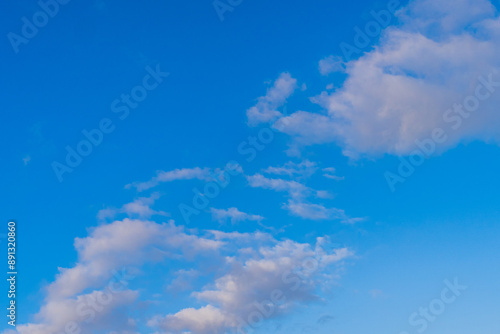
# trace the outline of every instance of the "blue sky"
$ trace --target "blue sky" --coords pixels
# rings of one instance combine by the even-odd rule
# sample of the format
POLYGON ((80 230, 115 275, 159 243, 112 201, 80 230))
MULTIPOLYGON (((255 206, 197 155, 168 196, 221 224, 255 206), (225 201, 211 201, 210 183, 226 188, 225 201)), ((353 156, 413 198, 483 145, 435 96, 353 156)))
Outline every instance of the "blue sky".
POLYGON ((258 333, 441 333, 498 333, 499 232, 500 140, 498 51, 500 36, 497 2, 465 0, 363 1, 348 2, 264 1, 259 0, 131 3, 122 1, 58 2, 41 0, 2 4, 2 21, 3 122, 0 126, 5 158, 1 165, 5 230, 10 218, 18 223, 18 316, 16 329, 2 321, 2 334, 102 333, 113 334, 185 333, 201 334, 243 331, 258 333), (68 149, 84 152, 71 167, 67 162, 68 149), (35 33, 23 26, 46 17, 35 33), (442 301, 453 294, 449 284, 461 287, 450 303, 442 301), (53 15, 38 14, 47 2, 53 15), (437 311, 426 320, 422 307, 437 311), (272 309, 269 315, 258 306, 263 303, 272 309), (90 300, 106 300, 92 309, 90 300), (263 320, 246 326, 254 316, 263 320), (83 133, 93 133, 94 145, 83 133))

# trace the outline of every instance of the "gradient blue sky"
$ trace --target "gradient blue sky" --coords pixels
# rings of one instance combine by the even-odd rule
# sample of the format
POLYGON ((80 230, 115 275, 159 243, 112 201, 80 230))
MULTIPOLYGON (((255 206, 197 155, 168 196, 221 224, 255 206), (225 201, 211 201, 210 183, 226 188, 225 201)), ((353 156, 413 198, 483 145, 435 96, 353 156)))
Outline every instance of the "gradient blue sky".
MULTIPOLYGON (((83 333, 174 333, 191 330, 193 334, 230 331, 231 325, 191 328, 174 317, 180 310, 214 305, 231 317, 230 308, 196 298, 191 292, 213 290, 216 279, 236 273, 223 259, 249 264, 247 256, 266 264, 267 255, 257 252, 268 247, 308 247, 317 256, 317 238, 329 239, 327 253, 348 255, 314 273, 314 282, 308 282, 309 295, 293 296, 283 313, 265 320, 255 333, 417 333, 419 327, 410 325, 408 317, 440 296, 446 280, 456 279, 469 288, 425 329, 428 334, 497 333, 500 266, 499 187, 500 92, 492 94, 458 130, 448 130, 450 140, 438 147, 414 173, 392 191, 385 177, 387 170, 396 173, 402 157, 409 159, 416 141, 428 138, 433 129, 446 126, 441 118, 446 109, 474 94, 475 87, 499 67, 500 27, 495 1, 450 0, 401 2, 396 18, 353 59, 342 59, 341 43, 355 44, 355 28, 374 22, 370 12, 387 9, 386 1, 281 1, 245 0, 220 20, 211 1, 153 1, 139 5, 131 1, 96 1, 86 2, 70 1, 16 53, 7 36, 10 31, 21 35, 22 17, 31 18, 40 8, 36 1, 3 3, 1 12, 3 117, 0 134, 4 149, 1 181, 4 223, 13 218, 18 222, 18 333, 46 334, 61 330, 51 317, 40 311, 55 300, 62 303, 103 288, 116 260, 137 271, 128 288, 135 297, 85 327, 83 333), (163 228, 162 222, 173 221, 191 237, 171 249, 157 240, 145 239, 143 257, 127 263, 127 254, 111 244, 102 245, 103 257, 114 254, 89 285, 62 297, 52 290, 72 283, 60 279, 63 268, 76 268, 101 259, 99 252, 85 259, 86 249, 75 249, 75 237, 91 241, 108 227, 109 233, 129 216, 137 219, 138 230, 148 224, 163 231, 160 238, 185 233, 163 228), (203 171, 221 169, 231 160, 239 162, 243 171, 199 214, 186 223, 179 210, 179 204, 192 201, 194 187, 203 188, 209 178, 203 171), (52 167, 54 161, 64 163, 67 145, 74 148, 84 137, 81 131, 95 129, 103 118, 111 119, 116 128, 60 183, 52 167), (143 82, 148 66, 170 73, 123 121, 112 110, 110 103, 143 82), (241 143, 271 127, 275 138, 250 162, 237 150, 241 143), (203 177, 161 183, 143 192, 131 185, 150 180, 159 173, 185 169, 188 176, 198 166, 203 177), (196 244, 202 240, 217 241, 211 230, 245 233, 245 245, 230 235, 211 253, 196 244), (184 289, 169 288, 181 269, 198 272, 184 289), (216 212, 229 215, 235 207, 243 218, 234 222, 218 220, 216 212), (279 112, 272 118, 252 121, 250 110, 255 106, 260 113, 279 112), (268 167, 282 167, 301 171, 291 175, 270 173, 268 167), (254 176, 276 180, 259 187, 254 176), (321 64, 340 67, 335 71, 321 70, 321 64), (158 255, 185 249, 178 256, 158 255), (253 249, 253 255, 244 255, 243 248, 253 249), (125 204, 135 202, 143 212, 125 204), (304 190, 286 190, 291 184, 304 190), (256 232, 266 234, 263 242, 256 232)), ((261 300, 268 290, 255 283, 255 301, 261 300)), ((0 328, 11 334, 4 318, 0 328)))

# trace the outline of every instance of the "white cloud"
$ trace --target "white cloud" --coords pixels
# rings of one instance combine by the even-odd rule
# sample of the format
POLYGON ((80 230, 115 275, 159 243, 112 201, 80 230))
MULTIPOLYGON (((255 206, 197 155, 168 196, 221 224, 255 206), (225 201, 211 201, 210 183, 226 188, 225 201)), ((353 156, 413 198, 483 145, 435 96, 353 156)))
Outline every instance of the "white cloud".
POLYGON ((282 116, 282 113, 276 110, 284 104, 289 96, 291 96, 297 87, 297 80, 291 77, 290 73, 282 73, 275 81, 272 87, 269 88, 265 96, 258 98, 258 103, 246 111, 249 126, 255 126, 261 123, 266 123, 282 116))
POLYGON ((183 309, 175 314, 166 316, 165 318, 158 317, 154 318, 148 322, 148 325, 152 327, 159 327, 170 333, 185 333, 185 329, 194 334, 199 333, 222 333, 220 329, 231 328, 235 328, 237 323, 233 316, 224 312, 217 308, 211 305, 207 305, 198 309, 192 308, 183 309))
POLYGON ((288 240, 278 241, 269 234, 261 232, 247 233, 212 231, 204 231, 205 237, 196 236, 197 231, 188 231, 172 222, 160 224, 150 221, 129 218, 92 228, 86 238, 75 238, 75 248, 78 254, 78 262, 71 268, 61 268, 54 282, 47 286, 45 300, 33 323, 20 324, 14 333, 25 334, 48 334, 57 333, 76 326, 82 333, 101 332, 120 334, 138 334, 137 322, 132 316, 140 306, 140 294, 146 290, 156 297, 154 288, 147 284, 137 291, 131 290, 127 283, 140 275, 140 268, 147 263, 158 263, 167 259, 177 260, 187 267, 176 271, 177 278, 172 281, 168 291, 192 288, 191 283, 203 273, 193 268, 195 255, 207 258, 197 264, 203 269, 209 259, 216 262, 215 280, 191 295, 201 307, 187 307, 171 314, 149 317, 148 325, 163 333, 181 333, 187 330, 193 333, 206 334, 247 326, 240 321, 256 310, 256 303, 264 303, 269 307, 268 300, 278 290, 283 296, 274 305, 273 313, 266 317, 282 315, 299 304, 317 300, 316 289, 336 281, 338 277, 336 264, 341 265, 343 260, 354 255, 346 248, 325 249, 329 242, 324 238, 318 238, 315 245, 288 240), (131 268, 133 275, 115 279, 120 268, 131 268), (122 288, 116 289, 116 282, 122 283, 122 288), (312 271, 309 265, 312 260, 315 266, 312 271))
POLYGON ((89 333, 101 330, 132 330, 136 329, 135 324, 128 321, 127 313, 123 312, 123 308, 132 304, 136 301, 138 294, 136 291, 126 290, 113 292, 100 290, 96 290, 86 294, 80 295, 74 298, 60 299, 51 299, 43 306, 36 317, 45 320, 41 323, 31 324, 23 324, 16 326, 17 332, 13 333, 28 334, 51 334, 65 332, 78 332, 89 333), (69 331, 68 328, 74 328, 69 331))
POLYGON ((49 296, 65 297, 74 295, 83 291, 87 288, 100 285, 112 275, 112 271, 127 266, 138 265, 148 261, 158 261, 166 257, 174 257, 181 254, 184 256, 217 249, 221 246, 221 242, 202 238, 186 233, 182 227, 176 226, 174 222, 159 224, 149 221, 126 219, 109 224, 100 226, 93 229, 87 238, 75 238, 75 247, 78 252, 79 262, 71 269, 61 269, 56 281, 48 287, 49 296))
POLYGON ((250 186, 256 188, 261 188, 268 189, 281 192, 286 192, 293 198, 303 198, 309 196, 315 192, 311 189, 303 184, 293 180, 289 180, 270 178, 265 177, 261 174, 254 174, 256 175, 247 176, 247 180, 250 186))
POLYGON ((298 176, 302 177, 307 178, 314 174, 317 169, 317 164, 308 160, 304 160, 303 162, 297 163, 290 161, 279 167, 275 167, 271 166, 263 170, 263 173, 268 174, 283 175, 291 177, 298 176))
POLYGON ((342 72, 345 70, 345 66, 343 61, 341 57, 337 56, 329 56, 319 61, 319 70, 322 75, 327 75, 331 73, 338 72, 342 72))
POLYGON ((242 221, 255 221, 260 222, 264 217, 257 215, 248 214, 240 211, 237 208, 233 207, 225 210, 221 209, 211 208, 210 211, 212 215, 212 219, 217 221, 221 223, 225 223, 229 219, 232 224, 236 224, 242 221))
MULTIPOLYGON (((322 114, 299 111, 289 116, 281 118, 274 125, 277 129, 294 137, 292 152, 301 146, 335 141, 341 143, 346 155, 354 157, 364 154, 377 155, 386 153, 402 155, 409 154, 417 147, 415 141, 429 138, 434 128, 444 128, 449 138, 435 151, 440 152, 466 140, 500 141, 500 114, 496 111, 500 100, 499 86, 495 86, 491 96, 480 102, 480 108, 463 118, 458 111, 449 110, 456 104, 463 104, 464 98, 476 94, 475 88, 490 75, 495 82, 500 82, 500 73, 494 74, 493 70, 500 67, 500 21, 493 6, 486 0, 462 0, 458 1, 440 0, 416 0, 399 13, 400 25, 386 29, 382 34, 380 44, 359 58, 346 64, 347 78, 342 87, 331 93, 324 92, 315 100, 325 108, 327 114, 322 114), (454 121, 444 119, 446 113, 450 117, 462 117, 454 121)), ((489 96, 488 87, 481 87, 479 92, 489 96)))
POLYGON ((328 168, 323 168, 322 171, 324 172, 323 175, 326 179, 327 178, 338 181, 343 180, 344 180, 344 177, 342 177, 335 175, 336 171, 336 169, 332 167, 326 167, 328 168))
POLYGON ((180 291, 192 290, 192 283, 196 278, 200 276, 200 272, 194 269, 185 270, 187 269, 182 269, 175 272, 175 277, 167 288, 167 290, 173 293, 176 293, 180 291))
POLYGON ((342 219, 346 216, 343 210, 334 208, 327 208, 323 205, 300 202, 298 202, 291 200, 285 207, 294 215, 304 218, 314 220, 337 219, 342 219))
MULTIPOLYGON (((114 292, 112 302, 102 302, 103 307, 96 312, 95 319, 89 322, 85 322, 85 317, 78 313, 78 305, 82 305, 82 301, 90 299, 102 298, 103 286, 108 286, 113 281, 113 277, 120 269, 130 267, 139 267, 148 262, 156 262, 169 258, 177 258, 188 259, 198 255, 208 254, 219 250, 224 242, 200 237, 186 232, 183 227, 176 226, 173 221, 161 224, 149 221, 126 219, 99 226, 91 230, 87 238, 75 238, 75 245, 78 255, 78 262, 71 268, 59 268, 59 273, 54 282, 47 286, 45 302, 36 316, 37 323, 21 325, 17 327, 20 334, 51 334, 62 331, 68 322, 74 321, 84 328, 95 328, 111 330, 118 330, 120 325, 110 328, 109 324, 126 323, 120 316, 123 312, 114 313, 116 308, 132 303, 137 297, 137 292, 126 290, 114 292)), ((133 326, 125 330, 133 330, 133 326)))
POLYGON ((490 1, 486 0, 458 0, 454 1, 446 0, 421 0, 409 2, 409 5, 401 10, 399 14, 400 18, 407 27, 417 30, 424 31, 425 35, 440 33, 440 35, 433 37, 443 37, 463 32, 464 27, 468 27, 475 24, 480 21, 490 19, 495 14, 496 10, 490 1))
POLYGON ((268 241, 273 240, 272 236, 268 234, 263 232, 257 231, 253 233, 228 232, 216 230, 207 230, 213 236, 215 240, 228 240, 232 242, 232 243, 237 242, 248 242, 251 240, 264 241, 268 241))
POLYGON ((316 289, 336 277, 331 275, 329 266, 335 263, 339 263, 349 257, 354 256, 352 252, 346 248, 335 249, 331 252, 326 252, 322 247, 325 243, 325 238, 318 238, 316 245, 312 247, 308 244, 302 244, 288 240, 277 243, 273 246, 252 247, 253 251, 246 252, 239 257, 226 257, 226 262, 229 267, 229 271, 203 290, 192 294, 198 301, 209 303, 199 308, 186 308, 176 313, 163 316, 154 317, 148 324, 153 327, 160 327, 163 331, 173 333, 181 333, 188 331, 194 334, 223 333, 230 330, 237 330, 246 331, 253 321, 249 321, 249 315, 261 312, 263 306, 267 310, 266 314, 262 314, 262 321, 282 315, 300 303, 307 303, 318 299, 315 293, 316 289))
POLYGON ((136 301, 138 294, 136 291, 126 290, 112 292, 109 290, 96 290, 87 294, 83 294, 74 298, 49 300, 41 309, 37 317, 44 319, 43 323, 20 325, 16 326, 18 333, 24 334, 49 334, 58 333, 68 328, 68 326, 74 326, 82 332, 93 332, 99 330, 104 330, 135 329, 134 325, 128 322, 127 314, 123 312, 123 307, 131 305, 136 301))
POLYGON ((26 156, 22 159, 25 166, 31 161, 31 157, 32 156, 28 155, 26 156))
MULTIPOLYGON (((288 210, 292 215, 311 220, 340 220, 342 223, 351 224, 365 220, 363 218, 352 218, 345 214, 344 210, 325 206, 323 204, 311 203, 309 199, 313 198, 330 199, 334 197, 329 191, 321 190, 315 190, 295 180, 290 180, 274 178, 268 178, 261 174, 257 174, 246 177, 250 187, 267 189, 279 192, 286 192, 289 198, 287 204, 283 204, 282 208, 288 210)), ((303 175, 308 176, 312 175, 317 169, 317 165, 306 160, 304 163, 296 164, 289 162, 283 167, 269 167, 263 171, 274 174, 291 176, 296 178, 303 175), (296 166, 306 167, 304 171, 296 166)), ((333 174, 336 170, 331 167, 323 169, 325 177, 337 180, 343 179, 333 174)))
POLYGON ((170 171, 161 171, 157 173, 157 176, 148 181, 144 182, 137 182, 130 184, 126 185, 126 189, 134 187, 139 191, 143 191, 151 188, 156 186, 160 183, 165 182, 171 182, 177 180, 189 180, 194 179, 203 180, 207 181, 211 179, 211 170, 208 168, 204 168, 197 167, 193 168, 189 168, 177 169, 170 171))
POLYGON ((298 111, 290 115, 283 117, 277 120, 273 125, 274 128, 293 137, 294 139, 294 143, 288 153, 291 155, 299 155, 299 150, 296 146, 320 144, 334 141, 337 138, 334 130, 336 123, 329 117, 325 115, 303 111, 298 111))
POLYGON ((293 215, 298 216, 305 219, 318 220, 340 220, 341 223, 346 224, 352 224, 366 220, 364 218, 352 218, 346 215, 345 211, 341 209, 335 208, 328 208, 321 204, 315 204, 304 202, 300 202, 292 200, 289 200, 288 204, 284 205, 293 215))
POLYGON ((359 222, 362 222, 366 220, 366 218, 362 217, 356 217, 352 218, 348 217, 345 217, 341 222, 345 224, 355 224, 359 222))
POLYGON ((322 190, 317 190, 315 194, 316 197, 322 199, 333 199, 335 196, 328 191, 322 190))
POLYGON ((160 197, 159 193, 154 193, 147 197, 141 197, 131 202, 124 205, 119 209, 113 208, 109 208, 103 209, 98 212, 97 217, 100 220, 112 219, 116 217, 116 215, 122 213, 126 214, 131 217, 149 218, 154 215, 160 215, 167 216, 168 214, 162 211, 156 211, 151 208, 155 201, 160 197))
POLYGON ((243 173, 242 167, 234 161, 231 161, 226 164, 224 168, 202 168, 198 167, 177 169, 169 171, 158 171, 156 176, 151 179, 151 180, 143 182, 134 182, 125 186, 126 189, 135 188, 140 192, 147 190, 165 182, 171 182, 179 180, 193 180, 193 179, 205 181, 212 181, 218 179, 222 182, 226 181, 228 174, 243 173))
MULTIPOLYGON (((281 166, 277 167, 271 166, 264 169, 261 171, 265 174, 269 174, 285 176, 294 179, 306 179, 310 177, 317 172, 319 168, 317 163, 308 160, 304 160, 303 162, 297 163, 290 161, 281 166)), ((327 167, 321 169, 324 177, 329 178, 335 180, 341 180, 345 178, 335 175, 336 171, 335 167, 327 167)))

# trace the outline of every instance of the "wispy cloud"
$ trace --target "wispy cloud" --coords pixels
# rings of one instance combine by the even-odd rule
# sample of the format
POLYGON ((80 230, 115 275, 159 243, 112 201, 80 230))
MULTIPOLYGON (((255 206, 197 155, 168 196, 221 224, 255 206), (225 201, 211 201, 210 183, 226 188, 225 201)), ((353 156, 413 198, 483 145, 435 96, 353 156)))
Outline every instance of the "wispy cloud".
POLYGON ((31 161, 31 157, 32 156, 28 155, 26 156, 22 159, 25 166, 31 161))
POLYGON ((290 161, 286 163, 282 166, 277 167, 271 166, 263 170, 263 173, 268 174, 282 175, 292 177, 301 176, 299 177, 307 178, 314 174, 318 168, 316 163, 308 160, 304 160, 303 162, 297 163, 290 161))
POLYGON ((162 211, 157 211, 152 209, 151 206, 160 197, 160 193, 154 193, 147 197, 141 197, 136 199, 132 202, 128 203, 124 205, 120 208, 109 208, 103 209, 98 212, 97 218, 100 220, 112 219, 116 217, 117 215, 122 213, 127 215, 130 217, 149 218, 154 215, 159 215, 168 216, 168 214, 162 211))
MULTIPOLYGON (((314 203, 310 201, 313 199, 331 199, 335 196, 326 190, 315 190, 302 183, 319 169, 316 163, 306 160, 300 163, 287 162, 286 164, 280 167, 269 167, 263 170, 264 173, 285 176, 289 179, 267 177, 262 174, 256 174, 247 176, 247 180, 250 187, 267 189, 286 193, 288 198, 288 203, 282 205, 282 208, 288 210, 292 215, 311 220, 339 220, 345 224, 351 224, 365 220, 364 218, 351 218, 341 209, 326 206, 321 203, 314 203)), ((341 180, 342 178, 335 175, 335 169, 332 167, 322 168, 324 177, 336 180, 341 180)))
POLYGON ((174 293, 174 294, 182 291, 193 290, 192 282, 202 274, 199 271, 194 269, 181 269, 175 272, 174 277, 175 277, 167 288, 168 291, 174 293))
POLYGON ((339 56, 329 56, 319 61, 319 70, 322 75, 327 75, 331 73, 338 72, 342 72, 345 70, 345 66, 341 57, 339 56))
POLYGON ((335 175, 336 171, 337 170, 333 167, 326 167, 328 168, 323 168, 322 171, 324 172, 323 175, 326 179, 327 178, 338 181, 343 180, 344 180, 344 177, 342 177, 335 175))
POLYGON ((157 176, 148 181, 142 182, 137 182, 129 184, 124 187, 128 189, 134 187, 140 192, 154 187, 161 183, 166 182, 170 182, 178 180, 193 180, 191 179, 205 180, 206 181, 211 179, 211 169, 205 168, 196 167, 194 168, 189 168, 177 169, 169 171, 161 171, 157 172, 157 176))
POLYGON ((373 289, 369 291, 370 296, 374 299, 384 297, 384 292, 382 290, 378 289, 373 289))
POLYGON ((281 192, 285 192, 289 194, 292 198, 304 198, 309 196, 315 192, 314 190, 308 187, 303 184, 293 180, 289 180, 274 178, 268 178, 261 174, 254 174, 256 175, 247 176, 247 180, 250 186, 251 187, 268 189, 281 192))
POLYGON ((314 220, 337 219, 344 219, 346 216, 344 211, 340 209, 334 208, 327 208, 320 204, 316 204, 301 202, 290 200, 288 204, 284 205, 292 214, 298 216, 302 218, 314 220))
POLYGON ((249 126, 255 126, 261 123, 266 123, 282 116, 282 113, 277 110, 280 107, 286 102, 287 98, 291 96, 297 87, 297 80, 291 77, 290 73, 282 73, 274 82, 273 86, 268 89, 266 95, 258 98, 258 103, 246 111, 249 126))
POLYGON ((212 215, 212 219, 221 223, 225 223, 228 219, 232 224, 236 224, 243 221, 255 221, 259 222, 265 218, 258 215, 249 214, 239 211, 236 207, 225 209, 221 209, 211 208, 210 211, 212 215))

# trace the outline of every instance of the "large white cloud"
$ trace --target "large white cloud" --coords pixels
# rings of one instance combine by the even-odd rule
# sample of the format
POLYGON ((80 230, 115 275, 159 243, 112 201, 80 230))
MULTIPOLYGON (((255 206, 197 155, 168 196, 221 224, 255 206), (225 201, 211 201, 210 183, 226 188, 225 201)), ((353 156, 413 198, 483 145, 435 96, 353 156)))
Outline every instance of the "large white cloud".
MULTIPOLYGON (((354 254, 346 248, 338 248, 329 253, 323 249, 326 239, 318 238, 315 246, 299 243, 289 240, 277 242, 270 246, 250 247, 242 248, 239 256, 226 257, 226 264, 229 268, 227 272, 202 290, 193 293, 193 297, 207 304, 199 308, 186 308, 172 314, 152 318, 148 324, 152 327, 158 327, 165 333, 183 333, 188 331, 194 334, 224 333, 231 330, 245 333, 260 326, 265 320, 282 315, 298 304, 317 300, 316 289, 336 279, 335 272, 328 269, 332 264, 338 263, 354 254)), ((245 239, 238 238, 238 240, 257 241, 246 234, 245 239)))
POLYGON ((123 273, 123 268, 139 268, 147 262, 156 262, 166 259, 188 259, 201 254, 208 255, 217 251, 223 245, 222 241, 200 237, 190 233, 172 221, 168 223, 156 223, 152 221, 125 218, 121 221, 117 221, 91 229, 88 237, 75 239, 75 245, 78 255, 78 262, 72 268, 61 268, 54 282, 47 286, 46 291, 47 295, 34 323, 17 325, 17 332, 23 334, 52 334, 66 331, 81 330, 88 333, 97 330, 114 330, 120 333, 134 330, 135 326, 132 320, 126 317, 127 313, 119 308, 130 305, 138 298, 138 292, 126 289, 132 278, 129 273, 123 273))
POLYGON ((96 290, 87 294, 83 294, 72 298, 48 300, 37 315, 41 322, 21 325, 16 326, 17 333, 26 334, 47 334, 70 333, 89 333, 100 330, 115 331, 120 334, 123 331, 133 331, 136 327, 133 321, 124 310, 127 306, 132 305, 136 300, 138 296, 138 291, 124 290, 111 292, 104 290, 96 290))
POLYGON ((398 13, 400 25, 387 28, 383 33, 379 45, 359 58, 345 64, 347 77, 342 87, 332 93, 324 92, 314 100, 325 108, 324 114, 301 111, 279 119, 274 127, 294 137, 294 145, 309 145, 337 141, 343 146, 346 155, 355 156, 362 154, 375 155, 387 153, 404 155, 411 153, 416 147, 415 141, 431 137, 433 129, 442 128, 448 138, 434 151, 438 152, 449 148, 464 140, 500 141, 499 87, 500 73, 494 72, 500 64, 500 21, 494 7, 487 0, 462 0, 458 1, 440 0, 416 0, 398 13), (481 96, 478 108, 469 114, 453 108, 454 104, 472 103, 476 96, 481 96), (483 83, 490 80, 497 82, 492 86, 483 83))
POLYGON ((151 221, 133 220, 127 218, 121 221, 116 221, 110 224, 100 226, 94 229, 87 238, 75 238, 75 247, 78 251, 79 261, 74 267, 67 269, 61 269, 56 281, 48 287, 49 296, 58 298, 72 296, 90 287, 98 286, 107 280, 112 276, 112 271, 127 266, 139 265, 147 261, 158 261, 166 257, 186 256, 204 251, 215 250, 221 246, 220 242, 199 237, 186 233, 183 228, 175 225, 173 221, 167 223, 159 224, 151 221))
MULTIPOLYGON (((326 238, 318 238, 315 245, 287 240, 276 240, 271 234, 260 232, 244 233, 209 230, 201 232, 178 226, 171 220, 167 223, 158 223, 149 220, 125 218, 90 229, 87 237, 75 239, 75 248, 78 254, 78 260, 72 268, 60 268, 55 280, 45 288, 46 296, 38 312, 30 323, 17 325, 16 330, 5 330, 2 334, 49 334, 69 332, 94 333, 137 334, 141 325, 148 324, 155 333, 181 333, 188 330, 194 333, 211 333, 246 327, 249 315, 256 310, 256 303, 266 303, 278 289, 283 296, 267 318, 282 314, 292 307, 316 299, 316 288, 337 279, 335 268, 329 266, 352 256, 352 252, 346 248, 337 247, 324 249, 326 238), (142 293, 159 299, 174 288, 178 293, 192 285, 198 290, 192 294, 197 306, 182 308, 171 314, 167 311, 156 316, 149 314, 137 318, 137 311, 141 308, 140 304, 153 301, 141 299, 142 293), (166 262, 182 266, 173 278, 164 271, 159 271, 171 284, 167 287, 140 284, 141 270, 146 265, 160 265, 166 262), (194 280, 204 275, 214 278, 196 286, 194 280), (137 280, 142 289, 134 290, 131 283, 137 280)), ((141 211, 149 212, 156 196, 141 199, 141 211)), ((234 211, 222 212, 231 216, 258 219, 262 217, 234 211)), ((123 210, 124 214, 135 215, 137 210, 123 210)), ((166 299, 168 310, 177 305, 166 299)))

